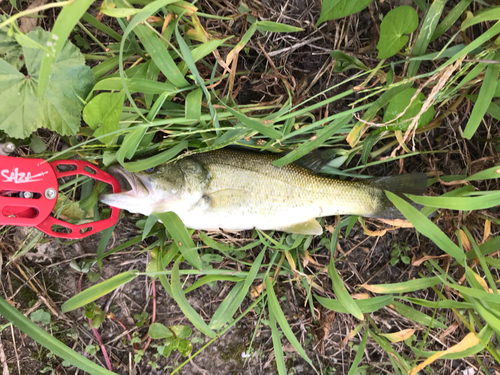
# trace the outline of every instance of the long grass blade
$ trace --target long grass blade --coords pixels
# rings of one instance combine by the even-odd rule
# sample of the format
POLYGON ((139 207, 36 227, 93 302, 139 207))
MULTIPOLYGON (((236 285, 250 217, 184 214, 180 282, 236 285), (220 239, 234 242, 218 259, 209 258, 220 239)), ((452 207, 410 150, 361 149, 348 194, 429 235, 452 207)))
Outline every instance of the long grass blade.
POLYGON ((59 340, 50 335, 27 318, 2 298, 0 296, 0 315, 14 324, 19 329, 34 340, 73 366, 75 366, 84 371, 91 374, 112 375, 116 373, 107 370, 97 365, 68 347, 59 340))
POLYGON ((386 191, 386 194, 389 199, 415 227, 420 233, 429 238, 439 247, 455 259, 460 263, 464 262, 466 258, 463 250, 453 243, 449 237, 445 235, 442 231, 425 216, 410 204, 403 199, 392 193, 386 191))
POLYGON ((183 256, 190 265, 199 270, 202 270, 202 262, 197 248, 187 230, 179 217, 173 212, 167 212, 163 213, 155 213, 164 224, 168 233, 170 233, 173 239, 183 256))
POLYGON ((66 313, 83 306, 111 292, 120 286, 129 282, 137 276, 137 271, 128 271, 115 276, 101 283, 94 285, 69 299, 61 307, 62 312, 66 313))
POLYGON ((189 303, 182 289, 182 284, 180 279, 179 270, 179 259, 177 259, 173 266, 171 278, 171 294, 179 306, 182 311, 195 327, 206 335, 212 338, 216 337, 216 333, 210 329, 200 316, 189 303))
POLYGON ((276 319, 284 334, 288 340, 299 354, 314 368, 312 362, 307 355, 297 339, 293 333, 285 317, 274 292, 272 282, 267 274, 265 278, 265 283, 266 291, 268 298, 268 308, 273 310, 273 314, 276 318, 276 319))

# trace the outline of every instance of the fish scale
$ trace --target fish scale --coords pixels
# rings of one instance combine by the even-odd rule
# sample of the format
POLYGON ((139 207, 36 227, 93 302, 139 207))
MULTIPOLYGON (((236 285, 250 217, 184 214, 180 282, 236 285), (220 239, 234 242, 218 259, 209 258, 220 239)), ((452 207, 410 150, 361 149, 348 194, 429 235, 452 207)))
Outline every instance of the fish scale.
POLYGON ((119 167, 109 169, 111 173, 118 174, 131 186, 131 190, 121 194, 104 194, 100 199, 104 203, 130 211, 147 215, 158 212, 173 211, 179 216, 186 226, 195 229, 211 229, 242 230, 256 228, 264 230, 281 230, 292 233, 319 234, 323 231, 315 218, 341 214, 346 214, 384 218, 398 218, 403 217, 387 198, 383 190, 413 193, 421 193, 425 188, 426 176, 422 174, 396 176, 372 181, 349 182, 317 175, 310 170, 293 163, 277 168, 271 163, 282 156, 229 149, 223 149, 189 156, 174 163, 165 163, 148 171, 131 173, 119 167))

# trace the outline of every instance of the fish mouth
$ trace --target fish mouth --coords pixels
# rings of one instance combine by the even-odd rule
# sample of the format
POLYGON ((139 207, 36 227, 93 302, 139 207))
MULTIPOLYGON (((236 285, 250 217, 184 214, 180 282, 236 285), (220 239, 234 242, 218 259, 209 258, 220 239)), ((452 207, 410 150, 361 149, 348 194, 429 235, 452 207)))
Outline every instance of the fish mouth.
POLYGON ((144 181, 142 177, 128 171, 120 166, 112 166, 108 168, 107 172, 111 175, 117 179, 120 186, 121 192, 134 197, 141 198, 149 196, 149 191, 148 186, 150 185, 148 181, 144 181))

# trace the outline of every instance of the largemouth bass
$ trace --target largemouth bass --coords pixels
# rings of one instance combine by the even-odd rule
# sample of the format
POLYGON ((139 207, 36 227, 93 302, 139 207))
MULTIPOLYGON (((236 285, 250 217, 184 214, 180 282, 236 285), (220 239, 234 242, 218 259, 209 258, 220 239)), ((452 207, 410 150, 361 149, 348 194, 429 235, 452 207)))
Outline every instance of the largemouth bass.
POLYGON ((187 156, 174 163, 166 163, 142 172, 132 173, 121 167, 110 167, 107 171, 118 178, 123 192, 115 194, 104 194, 99 197, 103 203, 132 212, 146 215, 174 211, 188 228, 204 230, 244 230, 256 228, 263 230, 277 230, 294 233, 319 235, 323 230, 315 218, 335 215, 355 215, 378 218, 403 218, 401 214, 386 197, 384 189, 398 194, 407 193, 422 194, 426 186, 426 174, 410 174, 381 178, 369 181, 350 182, 317 175, 308 169, 293 163, 282 167, 273 167, 272 162, 281 156, 226 149, 187 156))

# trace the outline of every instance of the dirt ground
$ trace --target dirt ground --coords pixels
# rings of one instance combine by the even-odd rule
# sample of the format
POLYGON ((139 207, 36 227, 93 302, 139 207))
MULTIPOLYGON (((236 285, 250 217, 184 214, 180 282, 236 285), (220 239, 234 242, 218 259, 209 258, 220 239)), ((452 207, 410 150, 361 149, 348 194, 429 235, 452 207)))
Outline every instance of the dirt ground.
MULTIPOLYGON (((246 2, 249 8, 262 18, 305 28, 303 32, 292 35, 267 37, 260 35, 250 42, 250 52, 240 58, 238 69, 250 71, 236 99, 239 104, 273 100, 286 93, 284 88, 274 77, 265 75, 271 68, 257 44, 258 39, 267 50, 276 66, 284 66, 283 73, 294 78, 296 104, 343 80, 352 72, 335 75, 331 73, 332 63, 331 50, 338 49, 357 57, 372 68, 377 64, 375 47, 380 23, 378 13, 387 13, 393 6, 414 3, 410 1, 378 1, 360 13, 341 20, 324 23, 317 30, 314 26, 320 11, 320 0, 264 0, 246 2)), ((100 350, 94 356, 85 351, 88 345, 99 346, 81 309, 64 315, 60 306, 71 297, 94 284, 69 264, 73 259, 78 261, 95 258, 101 233, 77 242, 65 242, 46 237, 30 251, 12 262, 11 258, 24 245, 32 230, 23 228, 4 228, 1 235, 0 294, 28 316, 40 308, 50 314, 50 323, 40 325, 64 343, 104 367, 106 363, 100 350)), ((135 279, 95 302, 107 314, 112 313, 116 320, 105 318, 99 331, 114 369, 118 374, 169 374, 186 360, 176 351, 167 358, 157 354, 160 340, 152 340, 139 361, 135 364, 134 357, 141 354, 127 341, 127 334, 143 337, 147 332, 147 324, 137 328, 135 314, 152 314, 151 279, 144 276, 135 279)), ((281 277, 276 289, 278 299, 292 329, 320 374, 347 374, 362 337, 359 333, 344 344, 345 336, 358 325, 349 314, 334 314, 316 303, 313 315, 307 304, 305 290, 281 277)), ((425 269, 401 263, 391 266, 391 251, 398 246, 410 258, 423 254, 438 255, 442 253, 436 246, 410 229, 391 230, 381 237, 367 236, 357 223, 347 238, 343 229, 336 255, 347 254, 338 264, 338 269, 351 294, 361 292, 358 286, 365 283, 386 284, 409 280, 425 269)), ((252 310, 233 328, 199 353, 180 370, 180 374, 277 374, 270 328, 265 322, 255 331, 260 312, 252 310)), ((472 167, 481 170, 498 163, 498 153, 480 142, 457 140, 457 128, 463 121, 464 113, 446 118, 441 127, 422 137, 422 145, 431 149, 452 148, 463 152, 425 155, 409 159, 400 164, 393 163, 364 169, 362 173, 379 177, 404 172, 430 172, 438 168, 446 174, 461 174, 472 159, 477 161, 472 167)), ((49 366, 57 374, 76 374, 76 368, 66 368, 59 359, 14 327, 2 327, 8 322, 0 317, 0 363, 5 363, 10 374, 37 374, 49 366)), ((151 254, 141 251, 155 240, 150 238, 103 259, 99 282, 131 269, 145 271, 151 254)), ((213 285, 205 285, 188 294, 188 301, 207 322, 231 289, 232 282, 218 282, 213 285)), ((157 321, 167 325, 191 324, 160 283, 156 281, 157 321)), ((388 355, 369 338, 359 374, 391 374, 392 368, 388 355)), ((385 308, 369 316, 375 324, 384 333, 414 328, 416 324, 385 308)), ((112 249, 141 233, 135 224, 142 217, 126 213, 114 232, 107 249, 112 249)), ((315 374, 313 370, 283 337, 282 341, 288 374, 315 374)), ((204 12, 219 15, 233 14, 239 5, 238 0, 206 1, 197 4, 204 12)), ((464 374, 471 365, 468 359, 442 361, 433 374, 464 374)), ((315 239, 308 250, 320 264, 327 266, 330 254, 327 245, 315 239)), ((240 246, 250 239, 251 231, 234 235, 210 234, 218 241, 240 246)), ((443 338, 430 341, 425 350, 440 350, 439 339, 445 343, 458 341, 466 333, 460 328, 443 338)), ((324 289, 323 297, 334 297, 329 276, 324 272, 316 280, 324 289)), ((193 328, 192 341, 194 354, 208 342, 208 338, 193 328)), ((354 96, 328 106, 329 114, 343 109, 358 98, 354 96)), ((225 33, 240 36, 244 23, 236 20, 225 33)), ((403 356, 411 356, 406 345, 399 343, 392 346, 403 356)), ((438 320, 454 321, 448 310, 438 310, 438 320)), ((54 12, 50 11, 40 24, 48 29, 54 12)), ((442 185, 433 188, 435 193, 441 194, 453 188, 442 185)), ((247 260, 254 260, 261 249, 247 251, 247 260)), ((186 286, 196 281, 194 276, 180 276, 186 286)), ((7 13, 11 12, 10 3, 0 0, 0 7, 7 13)), ((429 51, 438 50, 443 42, 439 40, 430 45, 429 51)), ((335 95, 351 87, 344 85, 326 95, 335 95)), ((237 313, 242 312, 252 301, 249 295, 237 313)), ((432 299, 432 295, 416 292, 413 297, 432 299)), ((443 230, 448 233, 454 229, 442 220, 443 230)), ((486 189, 498 189, 498 182, 492 182, 486 189)), ((481 358, 484 364, 494 366, 490 358, 481 358)), ((425 332, 422 325, 416 334, 420 339, 425 332)), ((308 273, 321 270, 309 264, 308 273)), ((420 308, 422 312, 432 315, 433 309, 420 308)), ((326 218, 327 225, 335 224, 335 218, 326 218)), ((492 123, 491 133, 498 131, 498 124, 492 123)), ((215 268, 233 263, 212 263, 215 268)))

